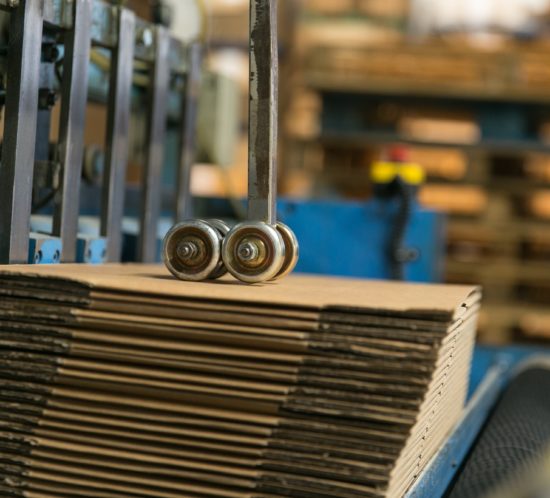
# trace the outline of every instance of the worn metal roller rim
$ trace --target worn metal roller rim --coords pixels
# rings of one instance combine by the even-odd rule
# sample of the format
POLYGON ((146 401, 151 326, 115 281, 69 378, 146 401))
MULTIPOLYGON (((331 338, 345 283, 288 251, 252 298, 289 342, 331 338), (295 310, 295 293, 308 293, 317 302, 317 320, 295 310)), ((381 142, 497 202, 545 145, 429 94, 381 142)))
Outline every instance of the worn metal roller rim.
MULTIPOLYGON (((216 219, 208 220, 208 224, 217 230, 223 239, 225 238, 230 231, 230 228, 228 224, 221 220, 216 219)), ((218 279, 226 275, 228 271, 224 263, 220 253, 218 264, 214 270, 208 278, 212 280, 218 279)))
POLYGON ((221 260, 221 252, 222 236, 218 230, 205 221, 201 220, 190 220, 175 225, 166 235, 163 245, 163 256, 164 262, 169 271, 177 278, 184 281, 203 281, 209 279, 213 273, 219 270, 218 266, 221 260))
POLYGON ((300 250, 298 239, 292 229, 282 222, 278 222, 276 227, 284 242, 285 248, 285 256, 282 268, 273 280, 277 280, 287 276, 292 273, 298 263, 300 250))
POLYGON ((276 228, 263 222, 243 222, 233 228, 225 238, 222 245, 222 258, 227 269, 234 277, 243 282, 251 284, 266 282, 275 278, 281 270, 285 261, 285 242, 276 228))

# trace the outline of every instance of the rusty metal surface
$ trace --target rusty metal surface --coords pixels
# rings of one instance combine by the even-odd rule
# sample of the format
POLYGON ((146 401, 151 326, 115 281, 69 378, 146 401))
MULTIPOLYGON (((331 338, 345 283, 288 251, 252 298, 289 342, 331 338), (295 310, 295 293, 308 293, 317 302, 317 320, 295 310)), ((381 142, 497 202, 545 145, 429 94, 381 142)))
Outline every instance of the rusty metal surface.
POLYGON ((276 197, 278 117, 278 69, 277 0, 251 0, 250 7, 250 91, 249 114, 249 219, 266 222, 272 225, 276 223, 276 197))

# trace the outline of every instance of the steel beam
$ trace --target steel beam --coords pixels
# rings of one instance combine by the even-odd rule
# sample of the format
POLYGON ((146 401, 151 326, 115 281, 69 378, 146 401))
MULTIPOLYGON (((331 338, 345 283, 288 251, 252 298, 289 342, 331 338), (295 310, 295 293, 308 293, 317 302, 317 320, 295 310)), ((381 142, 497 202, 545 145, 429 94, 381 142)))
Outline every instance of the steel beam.
POLYGON ((102 201, 100 235, 107 239, 106 252, 106 262, 119 262, 122 251, 122 223, 126 182, 126 174, 129 150, 129 129, 135 36, 135 14, 127 9, 120 9, 117 28, 118 36, 117 47, 112 51, 111 70, 108 109, 105 166, 102 201))
POLYGON ((158 26, 155 30, 155 55, 151 70, 151 81, 149 91, 147 133, 145 142, 146 146, 146 155, 142 180, 142 201, 140 223, 140 236, 138 248, 138 259, 142 262, 153 262, 157 261, 158 243, 158 225, 160 216, 162 188, 162 170, 165 154, 165 145, 167 122, 167 105, 170 77, 170 67, 168 58, 170 46, 170 39, 168 29, 158 26))
POLYGON ((26 263, 29 256, 29 240, 31 207, 38 105, 38 95, 43 24, 43 0, 20 0, 10 17, 10 34, 7 66, 8 70, 7 79, 4 136, 0 169, 0 263, 26 263))
POLYGON ((181 138, 180 151, 180 162, 177 177, 176 202, 175 210, 176 214, 175 221, 180 222, 192 217, 191 175, 196 156, 196 140, 197 110, 201 78, 201 70, 202 56, 200 44, 194 43, 189 48, 189 62, 188 71, 186 76, 185 89, 183 94, 181 138))
POLYGON ((84 132, 91 44, 90 38, 92 7, 93 0, 79 0, 74 2, 74 26, 66 33, 63 71, 61 112, 59 142, 59 161, 62 167, 61 191, 56 199, 54 215, 53 235, 62 238, 62 262, 72 262, 76 261, 81 173, 82 169, 84 132))

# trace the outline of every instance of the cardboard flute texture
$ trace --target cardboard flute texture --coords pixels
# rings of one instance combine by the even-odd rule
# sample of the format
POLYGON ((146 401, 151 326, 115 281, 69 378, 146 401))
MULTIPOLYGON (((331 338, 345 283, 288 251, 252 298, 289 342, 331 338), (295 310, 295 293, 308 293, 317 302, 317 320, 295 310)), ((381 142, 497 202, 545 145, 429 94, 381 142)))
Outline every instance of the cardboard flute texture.
POLYGON ((63 265, 54 267, 0 266, 0 495, 35 498, 72 496, 77 497, 257 498, 292 497, 400 497, 410 487, 459 418, 464 403, 481 293, 476 287, 420 285, 301 276, 253 287, 226 280, 196 284, 174 281, 161 266, 109 265, 95 267, 63 265))

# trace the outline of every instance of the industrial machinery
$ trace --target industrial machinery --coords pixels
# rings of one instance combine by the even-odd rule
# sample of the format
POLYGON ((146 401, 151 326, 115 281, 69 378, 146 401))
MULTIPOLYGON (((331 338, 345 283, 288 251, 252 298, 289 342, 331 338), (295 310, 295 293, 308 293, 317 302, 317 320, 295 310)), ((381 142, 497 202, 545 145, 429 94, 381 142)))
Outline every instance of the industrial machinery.
POLYGON ((283 277, 291 272, 296 266, 299 249, 297 238, 288 226, 277 221, 276 208, 278 104, 278 61, 277 2, 272 0, 251 0, 250 5, 250 84, 249 95, 248 220, 239 224, 230 230, 224 222, 217 220, 212 221, 192 220, 180 223, 171 229, 165 238, 163 256, 168 269, 177 277, 186 280, 215 279, 225 274, 224 268, 242 282, 256 283, 283 277))
MULTIPOLYGON (((121 259, 125 233, 134 234, 132 259, 143 262, 158 261, 166 224, 192 219, 189 183, 197 146, 196 127, 201 69, 201 46, 196 42, 186 44, 172 37, 165 27, 138 19, 130 10, 97 0, 28 0, 2 2, 0 22, 4 41, 4 130, 0 176, 0 263, 115 262, 121 259), (87 101, 106 91, 107 123, 104 155, 84 148, 87 101), (135 219, 125 220, 126 170, 132 146, 141 149, 141 190, 135 219), (179 131, 178 150, 173 159, 173 205, 167 210, 163 204, 163 176, 167 156, 168 122, 176 120, 179 131), (81 218, 82 177, 100 179, 91 196, 102 201, 92 221, 81 218), (53 145, 54 107, 60 99, 58 139, 53 145), (97 82, 97 66, 107 73, 107 85, 97 82)), ((226 267, 242 280, 261 281, 288 273, 296 262, 297 243, 290 229, 281 224, 276 230, 275 197, 277 118, 277 47, 275 3, 267 11, 253 3, 252 52, 257 51, 252 81, 257 85, 251 104, 251 134, 257 141, 250 152, 250 219, 262 223, 248 225, 245 246, 238 242, 235 259, 231 261, 233 235, 227 239, 225 265, 222 261, 222 241, 230 227, 220 220, 210 224, 194 220, 192 230, 201 232, 198 252, 208 245, 208 256, 193 257, 193 245, 173 254, 181 255, 190 250, 193 279, 222 276, 226 267), (248 232, 259 227, 254 237, 248 232)))
MULTIPOLYGON (((282 277, 294 268, 307 272, 427 281, 439 281, 444 219, 439 214, 419 209, 411 198, 416 180, 407 181, 407 172, 396 166, 381 165, 376 179, 380 195, 370 203, 276 200, 277 44, 274 1, 251 1, 251 82, 248 219, 234 227, 212 216, 232 217, 227 204, 213 199, 197 201, 200 209, 192 207, 189 184, 196 140, 194 135, 202 48, 196 43, 185 44, 171 37, 166 28, 140 20, 129 10, 97 0, 0 0, 0 72, 5 75, 0 85, 4 129, 0 167, 0 263, 115 262, 121 260, 125 233, 131 240, 132 258, 145 262, 158 261, 163 237, 168 232, 164 249, 168 266, 176 276, 185 280, 215 279, 229 272, 240 280, 252 283, 282 277), (103 166, 96 172, 93 157, 87 161, 83 141, 86 101, 102 85, 87 84, 94 79, 97 65, 107 68, 107 128, 103 166), (141 190, 126 195, 126 167, 131 146, 132 109, 137 107, 145 118, 141 190), (178 137, 173 197, 166 201, 162 186, 167 122, 172 115, 177 123, 178 137), (83 164, 85 176, 100 175, 101 185, 86 196, 101 200, 101 208, 88 220, 79 219, 80 208, 88 199, 80 199, 83 164), (61 103, 57 144, 50 144, 53 108, 60 97, 61 103), (138 217, 124 227, 125 199, 138 217), (294 233, 309 248, 298 263, 298 245, 294 233), (406 227, 395 223, 395 218, 406 218, 406 227), (45 212, 44 218, 32 213, 45 212)), ((490 351, 479 348, 472 369, 471 394, 463 419, 406 496, 413 497, 443 497, 505 388, 513 380, 519 362, 537 351, 490 351)))
MULTIPOLYGON (((219 118, 232 114, 224 103, 239 99, 218 97, 230 93, 227 82, 206 73, 201 80, 201 46, 197 43, 185 44, 171 37, 165 28, 137 19, 131 11, 96 0, 81 2, 54 0, 5 2, 0 13, 4 49, 0 51, 0 71, 4 76, 4 133, 0 171, 0 263, 114 262, 119 261, 160 261, 162 241, 172 224, 195 218, 224 220, 206 226, 199 221, 201 237, 214 249, 206 258, 193 260, 194 270, 177 276, 198 280, 224 274, 224 265, 242 280, 260 281, 288 273, 297 262, 296 233, 305 246, 318 248, 304 254, 296 269, 307 272, 382 278, 391 276, 387 255, 388 231, 393 224, 395 205, 383 199, 365 205, 315 201, 279 201, 279 218, 276 211, 277 65, 275 7, 259 16, 251 32, 253 52, 259 50, 251 80, 249 221, 228 235, 230 226, 243 221, 216 200, 198 200, 195 212, 189 191, 190 171, 197 150, 211 149, 214 160, 225 154, 232 140, 231 125, 219 118), (86 100, 99 101, 107 107, 105 152, 83 146, 86 100), (141 188, 125 186, 128 159, 141 166, 141 188), (55 114, 60 106, 57 143, 50 143, 57 130, 55 114), (333 223, 331 230, 317 230, 319 223, 333 223), (202 126, 195 134, 195 120, 202 126), (218 105, 224 112, 211 112, 218 105), (260 98, 255 89, 267 93, 260 98), (225 250, 219 245, 226 237, 225 250)), ((402 274, 406 280, 440 281, 440 264, 442 215, 413 207, 405 239, 419 257, 407 262, 402 274)))
POLYGON ((136 244, 137 259, 145 262, 157 260, 158 231, 162 196, 162 177, 168 121, 176 119, 179 131, 179 145, 175 203, 171 215, 177 220, 189 199, 181 193, 188 191, 189 171, 195 155, 195 125, 201 69, 201 47, 196 41, 186 44, 171 36, 167 28, 138 19, 131 10, 96 0, 7 0, 1 2, 2 56, 4 127, 0 173, 0 263, 112 262, 121 260, 123 239, 123 220, 126 186, 126 171, 131 145, 131 126, 137 115, 145 122, 138 141, 142 146, 142 170, 139 215, 139 238, 136 244), (97 161, 85 154, 83 139, 87 100, 104 97, 107 108, 105 154, 97 161), (79 218, 83 176, 99 176, 101 185, 93 193, 102 199, 95 226, 89 228, 79 218), (60 99, 58 140, 51 145, 53 108, 60 99), (104 68, 106 82, 97 81, 97 67, 104 68), (30 216, 45 211, 46 217, 30 216))

